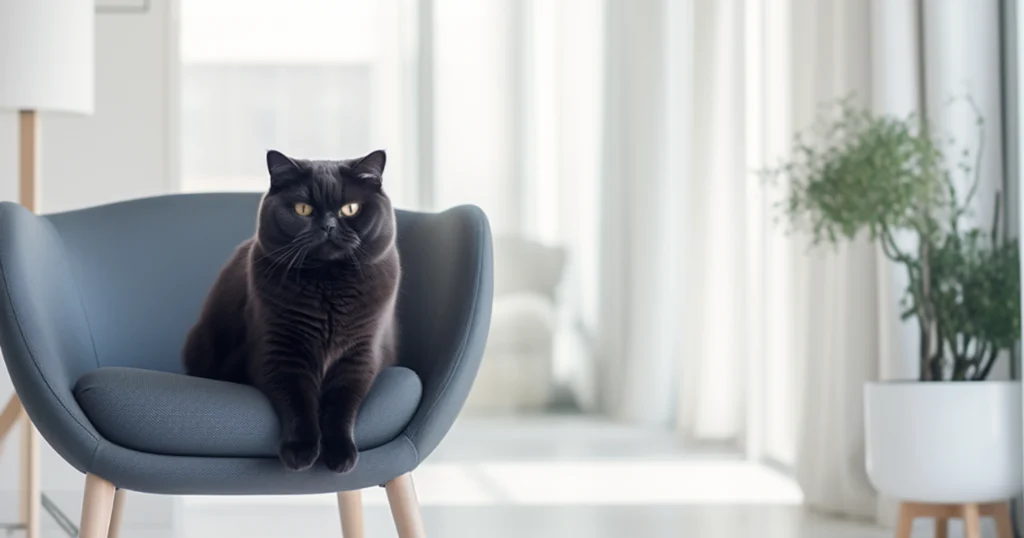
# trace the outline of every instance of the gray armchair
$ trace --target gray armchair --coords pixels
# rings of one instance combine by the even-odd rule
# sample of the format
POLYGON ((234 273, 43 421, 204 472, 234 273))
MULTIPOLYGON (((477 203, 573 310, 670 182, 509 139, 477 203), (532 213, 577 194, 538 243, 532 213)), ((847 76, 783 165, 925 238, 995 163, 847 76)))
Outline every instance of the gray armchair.
POLYGON ((361 458, 352 472, 338 475, 319 465, 306 472, 288 472, 276 458, 278 422, 268 401, 253 387, 183 376, 179 355, 187 330, 196 319, 204 297, 234 246, 253 233, 258 194, 200 194, 156 197, 40 217, 13 203, 0 203, 0 346, 16 391, 41 434, 64 459, 87 476, 81 535, 86 538, 106 536, 116 488, 161 494, 301 494, 338 492, 346 538, 360 535, 358 489, 386 484, 401 537, 422 536, 423 530, 409 475, 436 447, 452 425, 469 392, 485 346, 492 301, 492 260, 490 231, 481 210, 466 206, 435 214, 398 211, 398 244, 404 270, 398 308, 401 330, 400 365, 383 371, 360 411, 355 432, 361 458))

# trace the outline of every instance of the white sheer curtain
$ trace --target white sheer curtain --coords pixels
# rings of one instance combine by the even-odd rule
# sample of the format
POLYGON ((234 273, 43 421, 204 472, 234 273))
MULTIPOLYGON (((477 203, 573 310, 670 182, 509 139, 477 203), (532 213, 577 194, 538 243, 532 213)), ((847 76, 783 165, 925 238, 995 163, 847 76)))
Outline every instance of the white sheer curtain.
POLYGON ((602 0, 432 0, 433 46, 431 68, 433 123, 429 148, 433 153, 432 190, 433 210, 463 203, 474 203, 485 209, 495 235, 518 236, 568 249, 568 263, 560 291, 560 316, 554 363, 556 382, 571 387, 576 403, 591 411, 596 405, 595 369, 591 357, 597 325, 599 219, 598 208, 600 189, 598 173, 601 160, 603 76, 604 10, 602 0))
POLYGON ((861 389, 865 381, 879 378, 879 360, 890 357, 880 332, 894 319, 883 261, 873 246, 863 240, 831 250, 808 251, 806 236, 786 236, 774 206, 786 186, 765 186, 755 172, 787 156, 794 132, 810 124, 820 104, 854 93, 869 104, 873 75, 870 55, 871 15, 867 2, 799 0, 772 2, 697 1, 695 13, 696 36, 694 159, 688 203, 688 261, 695 266, 687 283, 687 350, 684 354, 680 428, 693 439, 742 439, 751 457, 772 459, 795 469, 808 505, 825 510, 865 516, 874 514, 874 497, 864 471, 861 389))
POLYGON ((437 205, 468 201, 485 205, 496 228, 572 245, 577 266, 568 281, 576 289, 574 322, 589 336, 597 368, 597 408, 626 421, 675 426, 689 439, 738 442, 753 459, 771 460, 794 469, 810 506, 829 512, 871 517, 879 512, 864 470, 862 387, 866 380, 916 377, 916 329, 897 320, 904 276, 864 240, 829 249, 810 250, 806 236, 786 235, 773 206, 785 193, 785 185, 766 187, 754 173, 788 155, 793 134, 811 125, 820 105, 852 94, 878 112, 904 115, 924 108, 943 129, 966 140, 975 134, 962 110, 947 106, 948 98, 970 93, 986 117, 985 183, 977 218, 987 221, 990 196, 1001 177, 997 0, 950 2, 912 0, 617 0, 511 1, 435 0, 436 31, 437 205))
POLYGON ((601 202, 600 314, 597 346, 601 375, 601 408, 616 417, 638 423, 667 425, 673 413, 676 369, 677 338, 679 331, 679 249, 673 243, 678 239, 680 183, 673 174, 671 154, 683 148, 673 147, 668 103, 674 98, 667 93, 673 87, 669 65, 674 59, 668 47, 667 2, 613 0, 606 3, 604 133, 602 153, 601 202))
POLYGON ((913 0, 848 1, 790 0, 766 3, 755 0, 698 0, 695 4, 693 163, 685 204, 687 277, 684 284, 685 332, 679 429, 693 439, 741 440, 752 457, 772 460, 794 468, 809 506, 830 512, 873 517, 879 509, 864 471, 862 384, 871 379, 916 377, 914 326, 900 324, 896 305, 903 286, 902 274, 864 240, 831 249, 808 250, 806 237, 784 235, 772 206, 786 186, 765 187, 753 172, 787 155, 792 135, 812 122, 819 105, 856 92, 861 103, 881 112, 904 115, 923 106, 944 130, 971 141, 975 133, 961 111, 946 105, 950 98, 969 92, 987 119, 984 199, 988 201, 1001 176, 999 131, 998 6, 995 0, 972 3, 925 1, 923 14, 913 0))

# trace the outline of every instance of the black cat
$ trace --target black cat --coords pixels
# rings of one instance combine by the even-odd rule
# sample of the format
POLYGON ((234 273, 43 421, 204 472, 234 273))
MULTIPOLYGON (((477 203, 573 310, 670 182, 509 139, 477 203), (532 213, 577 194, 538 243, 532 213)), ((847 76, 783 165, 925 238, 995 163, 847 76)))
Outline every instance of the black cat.
POLYGON ((381 186, 386 153, 377 150, 360 159, 336 161, 294 160, 275 150, 266 154, 271 183, 259 209, 255 236, 240 245, 222 270, 203 306, 199 321, 190 331, 182 356, 186 370, 190 375, 251 384, 263 391, 274 406, 281 423, 280 459, 289 469, 308 469, 321 454, 326 467, 339 473, 352 470, 358 457, 353 435, 356 413, 380 369, 396 360, 396 323, 394 313, 400 274, 394 211, 381 186))

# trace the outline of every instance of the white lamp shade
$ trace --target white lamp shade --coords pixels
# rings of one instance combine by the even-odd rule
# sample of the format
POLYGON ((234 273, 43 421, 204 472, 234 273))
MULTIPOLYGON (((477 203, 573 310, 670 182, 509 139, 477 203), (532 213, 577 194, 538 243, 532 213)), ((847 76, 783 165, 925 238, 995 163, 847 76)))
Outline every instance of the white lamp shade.
POLYGON ((68 112, 86 114, 92 114, 94 99, 94 0, 0 0, 0 109, 68 112))

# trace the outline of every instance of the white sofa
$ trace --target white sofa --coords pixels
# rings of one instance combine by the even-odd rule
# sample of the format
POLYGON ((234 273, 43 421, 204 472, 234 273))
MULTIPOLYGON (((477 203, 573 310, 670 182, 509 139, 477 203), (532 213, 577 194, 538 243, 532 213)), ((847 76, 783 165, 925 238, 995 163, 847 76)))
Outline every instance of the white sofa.
POLYGON ((495 293, 490 333, 481 368, 465 408, 466 413, 480 415, 518 413, 544 410, 550 403, 553 387, 553 358, 559 315, 558 290, 566 264, 566 250, 516 236, 497 236, 494 244, 495 266, 495 293))

